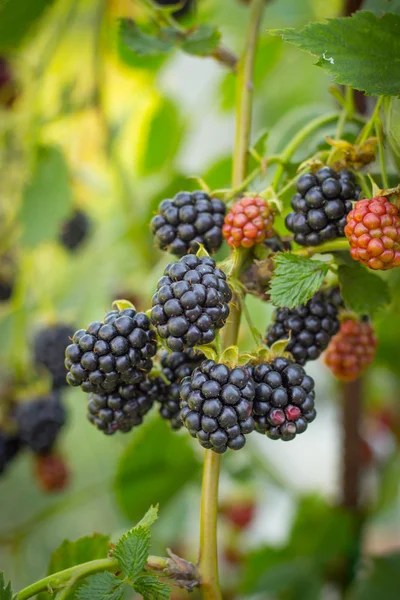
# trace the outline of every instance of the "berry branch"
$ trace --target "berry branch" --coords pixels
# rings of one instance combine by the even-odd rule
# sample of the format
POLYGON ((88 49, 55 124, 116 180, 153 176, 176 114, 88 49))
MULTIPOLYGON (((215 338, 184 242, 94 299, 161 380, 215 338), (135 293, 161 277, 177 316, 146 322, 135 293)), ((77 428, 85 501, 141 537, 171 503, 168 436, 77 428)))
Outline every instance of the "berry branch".
MULTIPOLYGON (((253 86, 253 76, 255 56, 263 12, 266 0, 253 0, 249 21, 248 32, 244 52, 239 64, 237 80, 236 133, 233 159, 232 188, 241 186, 247 175, 248 153, 250 144, 253 86)), ((204 464, 201 509, 200 524, 201 537, 200 542, 200 555, 199 570, 201 581, 201 589, 204 600, 222 600, 218 579, 217 532, 218 484, 221 456, 210 450, 206 450, 204 464)), ((229 322, 225 325, 223 340, 225 349, 236 344, 241 320, 241 304, 239 299, 235 294, 230 305, 231 310, 229 322)), ((231 277, 239 277, 246 254, 245 250, 241 249, 231 277)))

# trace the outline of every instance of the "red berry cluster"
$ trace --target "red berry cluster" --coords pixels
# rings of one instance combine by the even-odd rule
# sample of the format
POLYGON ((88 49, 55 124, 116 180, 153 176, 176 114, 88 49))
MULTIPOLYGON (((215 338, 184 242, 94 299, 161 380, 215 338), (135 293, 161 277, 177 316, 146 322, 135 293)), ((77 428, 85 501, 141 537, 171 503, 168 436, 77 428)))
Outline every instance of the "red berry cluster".
POLYGON ((400 218, 398 208, 382 196, 358 201, 347 217, 347 224, 345 228, 345 234, 349 241, 351 248, 350 252, 353 259, 358 261, 372 269, 379 270, 386 270, 400 265, 400 218))
POLYGON ((352 381, 358 378, 374 358, 377 345, 377 340, 375 336, 374 331, 370 323, 353 319, 347 319, 342 321, 340 329, 336 336, 332 339, 329 345, 324 358, 326 364, 337 378, 343 381, 352 381))
POLYGON ((249 248, 264 241, 264 240, 273 236, 273 231, 272 226, 274 218, 271 208, 265 200, 259 197, 245 197, 234 204, 225 218, 224 225, 222 229, 223 235, 227 242, 232 247, 237 248, 241 246, 245 248, 249 248))

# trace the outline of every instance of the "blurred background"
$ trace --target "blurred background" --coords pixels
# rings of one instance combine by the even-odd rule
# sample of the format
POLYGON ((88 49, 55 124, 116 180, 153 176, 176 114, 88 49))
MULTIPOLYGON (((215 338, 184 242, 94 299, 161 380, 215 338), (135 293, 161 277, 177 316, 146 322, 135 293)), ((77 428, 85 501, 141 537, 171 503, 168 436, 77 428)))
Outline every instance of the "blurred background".
MULTIPOLYGON (((79 329, 102 317, 115 298, 129 298, 139 309, 148 310, 157 280, 169 258, 154 248, 148 224, 160 200, 181 191, 198 189, 197 177, 202 177, 212 189, 229 187, 234 128, 234 75, 211 58, 193 57, 178 51, 164 56, 138 57, 124 45, 118 32, 118 17, 143 18, 140 6, 130 0, 59 0, 26 4, 21 0, 4 4, 0 27, 0 291, 0 405, 4 420, 11 389, 25 399, 47 391, 49 374, 33 364, 33 339, 40 328, 60 322, 79 329), (67 232, 71 217, 77 240, 67 232)), ((363 569, 371 570, 370 554, 383 556, 373 572, 390 584, 374 597, 356 585, 353 598, 394 598, 400 582, 400 399, 399 340, 400 273, 391 274, 397 302, 374 322, 380 344, 377 358, 362 382, 342 388, 319 359, 307 368, 317 383, 318 418, 305 434, 284 445, 253 434, 242 452, 224 456, 221 486, 221 542, 222 580, 241 587, 239 593, 225 589, 226 598, 337 598, 334 582, 341 582, 344 563, 362 547, 363 569), (362 402, 365 411, 359 424, 359 407, 362 402), (347 438, 342 420, 347 413, 347 438), (365 525, 360 543, 360 522, 365 525)), ((68 421, 58 439, 57 451, 68 473, 58 493, 46 493, 38 480, 36 460, 28 450, 20 453, 0 477, 0 566, 17 589, 45 575, 50 555, 62 541, 97 531, 116 537, 138 520, 151 503, 160 502, 160 519, 154 529, 154 553, 164 554, 167 546, 191 560, 196 560, 202 451, 184 431, 172 433, 155 410, 137 431, 106 438, 86 421, 86 397, 77 388, 62 391, 68 421)), ((267 29, 304 26, 310 21, 344 14, 346 7, 341 0, 273 0, 267 4, 256 66, 253 138, 268 129, 267 154, 276 154, 309 119, 337 109, 329 91, 330 79, 309 57, 266 33, 267 29)), ((237 53, 241 52, 248 5, 238 0, 198 0, 197 16, 185 15, 185 23, 202 22, 219 26, 225 45, 237 53)), ((271 317, 271 307, 250 296, 248 304, 257 329, 264 331, 271 317)), ((319 134, 293 158, 293 168, 317 150, 324 138, 319 134)), ((379 14, 386 1, 364 3, 379 14)), ((265 187, 273 171, 253 186, 265 187)), ((243 347, 252 345, 242 332, 243 347)), ((323 134, 334 134, 331 126, 323 134)))

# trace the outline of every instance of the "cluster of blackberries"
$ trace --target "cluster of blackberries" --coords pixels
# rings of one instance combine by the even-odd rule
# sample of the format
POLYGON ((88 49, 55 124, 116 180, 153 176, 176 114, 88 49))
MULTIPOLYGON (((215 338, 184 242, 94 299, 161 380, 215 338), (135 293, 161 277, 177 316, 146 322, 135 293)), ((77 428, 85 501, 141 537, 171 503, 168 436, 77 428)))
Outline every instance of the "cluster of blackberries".
POLYGON ((159 280, 156 292, 153 297, 153 307, 151 313, 151 320, 159 335, 172 351, 181 352, 186 348, 210 343, 214 340, 217 330, 223 327, 229 314, 229 302, 232 297, 232 292, 227 282, 225 273, 217 267, 215 261, 209 257, 198 258, 194 255, 186 255, 177 262, 168 264, 164 272, 164 276, 159 280))
POLYGON ((71 217, 69 218, 62 224, 59 236, 60 243, 67 249, 71 251, 78 249, 83 244, 86 239, 90 229, 90 220, 85 212, 77 209, 71 217))
POLYGON ((153 217, 151 225, 157 245, 162 249, 180 257, 191 252, 196 254, 200 243, 211 253, 219 249, 222 243, 222 229, 226 208, 225 204, 219 199, 209 197, 204 191, 190 192, 180 192, 172 199, 164 199, 159 206, 159 214, 153 217))
POLYGON ((34 359, 36 364, 44 367, 48 370, 52 377, 53 389, 60 389, 66 386, 65 369, 64 363, 65 351, 71 340, 75 330, 69 325, 59 323, 41 329, 37 333, 34 340, 34 359))
POLYGON ((137 312, 132 308, 126 308, 121 310, 117 308, 107 313, 103 322, 94 322, 85 330, 77 330, 65 353, 65 365, 68 371, 67 382, 73 386, 80 386, 83 391, 90 394, 88 419, 106 433, 111 434, 118 430, 127 431, 136 425, 141 423, 143 415, 151 408, 155 397, 156 387, 148 375, 153 365, 152 359, 157 351, 156 334, 150 327, 150 321, 144 313, 137 312))
POLYGON ((296 435, 302 433, 307 429, 308 423, 312 422, 316 416, 314 405, 314 380, 304 372, 303 367, 286 358, 278 357, 270 363, 261 363, 251 367, 251 375, 255 385, 255 396, 252 414, 255 422, 256 430, 274 440, 279 439, 286 441, 292 440, 296 435))
POLYGON ((190 349, 183 352, 172 352, 171 354, 166 351, 162 352, 160 358, 160 362, 163 375, 168 380, 169 384, 166 384, 164 380, 159 377, 159 390, 157 399, 160 404, 160 416, 171 424, 172 429, 177 430, 182 427, 182 421, 180 415, 180 385, 183 379, 190 376, 196 367, 198 367, 205 358, 201 352, 190 349))
POLYGON ((293 196, 291 204, 294 211, 287 215, 285 223, 288 229, 294 233, 295 242, 304 246, 315 246, 333 239, 344 236, 344 229, 346 225, 346 218, 360 194, 360 187, 356 184, 354 174, 347 170, 336 171, 326 166, 320 169, 315 173, 307 173, 299 177, 296 185, 297 193, 293 196))
POLYGON ((266 336, 266 343, 271 346, 275 342, 281 339, 290 338, 285 350, 291 353, 296 362, 303 365, 308 361, 317 359, 327 347, 331 339, 339 330, 340 324, 338 316, 338 303, 341 299, 336 289, 332 292, 318 292, 305 304, 293 309, 282 307, 276 310, 273 323, 269 326, 266 336))
POLYGON ((184 379, 181 385, 181 418, 192 437, 196 437, 202 447, 213 450, 218 453, 224 453, 229 448, 236 450, 242 449, 246 442, 245 435, 251 433, 254 429, 254 420, 252 416, 253 402, 255 394, 255 387, 249 370, 243 367, 237 367, 231 370, 226 364, 219 364, 211 360, 205 360, 194 371, 191 376, 184 379))

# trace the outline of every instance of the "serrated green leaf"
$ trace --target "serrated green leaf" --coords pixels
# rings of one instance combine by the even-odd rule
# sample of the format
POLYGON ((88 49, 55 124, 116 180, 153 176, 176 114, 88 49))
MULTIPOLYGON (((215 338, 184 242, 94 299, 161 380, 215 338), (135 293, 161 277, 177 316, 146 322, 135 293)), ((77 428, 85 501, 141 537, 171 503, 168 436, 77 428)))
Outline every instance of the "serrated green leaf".
POLYGON ((149 528, 155 523, 158 518, 158 505, 154 506, 151 506, 142 519, 137 523, 136 527, 140 527, 149 528))
POLYGON ((271 301, 275 306, 293 308, 306 303, 320 287, 328 271, 328 265, 320 261, 314 260, 288 253, 279 253, 274 257, 276 267, 270 287, 271 301))
POLYGON ((317 65, 323 68, 335 76, 334 81, 340 84, 349 85, 358 90, 362 90, 368 95, 375 95, 396 96, 400 94, 400 61, 393 58, 400 55, 400 16, 388 13, 379 18, 371 12, 363 11, 357 11, 350 17, 329 19, 325 22, 312 22, 300 31, 289 29, 275 30, 270 32, 276 35, 281 35, 285 40, 318 57, 317 65))
POLYGON ((107 572, 102 572, 89 577, 85 581, 76 591, 75 596, 78 600, 121 600, 124 594, 125 584, 111 573, 107 572))
POLYGON ((7 585, 5 584, 4 573, 0 571, 0 600, 12 600, 13 593, 11 587, 11 583, 10 581, 7 585))
POLYGON ((188 34, 182 43, 182 50, 190 54, 201 56, 208 55, 216 49, 219 43, 221 36, 220 32, 213 26, 206 24, 202 24, 188 34))
POLYGON ((138 575, 142 572, 146 564, 149 553, 151 540, 151 535, 149 529, 145 527, 135 527, 122 536, 119 540, 112 554, 118 561, 124 574, 133 582, 138 575))
POLYGON ((26 0, 3 0, 0 4, 0 51, 3 51, 17 48, 27 35, 30 33, 37 22, 54 3, 54 0, 37 0, 30 2, 26 2, 26 0))
POLYGON ((155 577, 151 576, 144 576, 137 578, 134 584, 134 588, 138 593, 142 595, 143 600, 168 600, 170 597, 171 591, 168 585, 162 582, 155 577))
POLYGON ((364 267, 355 262, 354 266, 341 265, 339 268, 339 278, 342 296, 345 303, 351 310, 361 315, 365 314, 372 316, 380 309, 390 302, 390 294, 388 284, 380 277, 372 273, 364 267))
POLYGON ((181 436, 171 432, 167 424, 157 417, 141 427, 121 457, 115 480, 115 490, 119 506, 126 516, 133 522, 138 521, 150 505, 158 502, 165 508, 174 497, 181 492, 183 486, 198 476, 200 468, 199 464, 188 436, 181 436))
POLYGON ((131 51, 136 55, 145 57, 165 54, 172 50, 174 44, 168 37, 164 39, 157 35, 153 35, 144 31, 131 19, 120 19, 120 23, 119 36, 122 43, 131 51))
POLYGON ((49 146, 42 146, 37 149, 36 163, 30 180, 25 187, 20 215, 22 234, 21 240, 24 245, 33 246, 43 241, 49 241, 57 236, 62 221, 69 214, 72 196, 67 165, 63 154, 58 148, 49 146))

